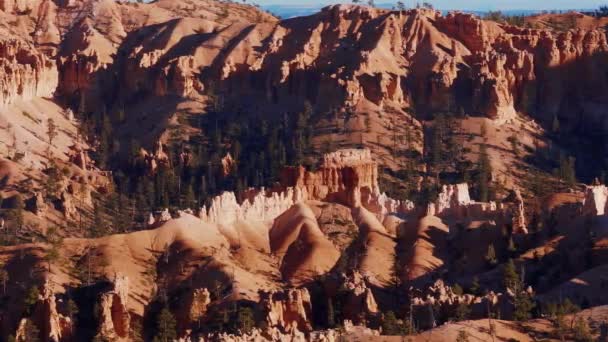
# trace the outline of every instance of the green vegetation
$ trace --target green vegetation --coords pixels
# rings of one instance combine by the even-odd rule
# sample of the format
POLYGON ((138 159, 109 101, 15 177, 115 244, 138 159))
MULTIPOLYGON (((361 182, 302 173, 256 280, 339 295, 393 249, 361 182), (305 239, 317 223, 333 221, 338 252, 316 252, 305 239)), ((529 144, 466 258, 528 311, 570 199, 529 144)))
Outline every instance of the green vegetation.
POLYGON ((523 27, 528 26, 525 21, 526 16, 522 15, 507 15, 499 11, 489 11, 484 17, 484 19, 494 21, 502 24, 506 24, 523 27))
POLYGON ((173 341, 177 338, 176 327, 176 322, 175 318, 167 306, 163 308, 158 315, 157 319, 156 330, 156 334, 153 340, 155 342, 169 342, 173 341))

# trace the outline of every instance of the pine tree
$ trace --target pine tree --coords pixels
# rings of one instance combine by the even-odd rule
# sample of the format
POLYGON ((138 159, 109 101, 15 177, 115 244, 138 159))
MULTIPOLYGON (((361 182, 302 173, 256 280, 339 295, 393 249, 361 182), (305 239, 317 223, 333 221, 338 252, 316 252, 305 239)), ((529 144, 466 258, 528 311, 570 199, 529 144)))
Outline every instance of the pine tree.
POLYGON ((463 292, 463 288, 458 284, 454 284, 456 285, 452 286, 452 292, 456 295, 462 295, 464 291, 463 292))
POLYGON ((50 146, 51 145, 53 145, 53 142, 55 138, 58 136, 57 127, 53 119, 51 118, 50 117, 47 121, 47 134, 50 146))
POLYGON ((497 261, 495 249, 493 244, 488 245, 488 249, 485 259, 491 266, 493 266, 497 264, 497 261))
POLYGON ((2 283, 3 295, 6 295, 6 287, 9 280, 10 279, 9 274, 5 267, 5 265, 4 263, 0 263, 0 283, 2 283))
POLYGON ((456 321, 463 321, 469 319, 470 314, 471 310, 467 304, 463 302, 460 302, 456 308, 455 317, 456 321))
POLYGON ((54 244, 53 244, 47 249, 46 253, 45 258, 48 264, 48 271, 50 272, 52 271, 51 267, 60 257, 58 246, 54 244))
POLYGON ((24 312, 27 316, 31 315, 33 310, 39 299, 40 294, 37 286, 32 286, 27 292, 23 302, 24 312))
POLYGON ((333 300, 331 297, 327 297, 327 328, 331 328, 335 327, 336 323, 335 311, 334 308, 333 300))
POLYGON ((36 342, 40 341, 39 335, 40 333, 39 329, 37 327, 31 319, 27 319, 26 322, 23 335, 19 340, 19 342, 36 342))
POLYGON ((590 329, 588 321, 582 317, 578 317, 575 321, 573 329, 574 340, 578 342, 590 342, 594 341, 594 339, 590 329))
POLYGON ((513 318, 518 321, 525 321, 531 318, 531 312, 536 306, 531 297, 527 292, 522 289, 515 293, 514 302, 513 301, 514 307, 513 318))
POLYGON ((407 334, 407 330, 401 322, 397 318, 393 311, 388 311, 383 317, 381 324, 382 328, 382 334, 384 335, 397 336, 401 336, 407 334))
POLYGON ((575 158, 562 155, 559 162, 559 175, 562 180, 568 185, 572 187, 577 181, 576 177, 575 164, 575 158))
POLYGON ((176 327, 176 321, 173 315, 170 310, 165 306, 160 312, 157 318, 157 330, 156 335, 154 338, 154 342, 171 342, 177 338, 176 327))
POLYGON ((514 241, 512 235, 510 238, 509 236, 508 247, 508 251, 512 253, 513 253, 517 252, 517 248, 514 241))
POLYGON ((480 289, 479 278, 476 276, 474 276, 470 287, 469 292, 474 295, 479 295, 481 287, 480 289))
POLYGON ((238 328, 241 333, 249 333, 255 326, 255 321, 253 311, 250 307, 240 307, 237 314, 237 324, 238 328))
POLYGON ((74 321, 79 312, 78 306, 74 300, 70 298, 67 302, 67 314, 71 321, 74 321))
POLYGON ((47 173, 48 173, 46 181, 44 187, 46 193, 46 197, 49 198, 56 196, 60 190, 62 181, 63 181, 63 176, 60 171, 54 159, 51 159, 49 167, 47 173))
POLYGON ((15 197, 15 203, 13 208, 9 210, 7 216, 8 220, 12 221, 14 225, 17 232, 21 230, 25 223, 24 213, 25 205, 23 199, 19 193, 15 197))
POLYGON ((468 334, 466 330, 462 329, 460 330, 459 331, 457 337, 456 342, 469 342, 468 334))
POLYGON ((519 291, 521 287, 520 279, 518 274, 513 260, 509 259, 507 263, 504 265, 503 272, 503 284, 506 289, 510 289, 515 292, 519 291))
POLYGON ((479 195, 480 202, 488 202, 490 199, 490 184, 492 177, 492 168, 486 146, 482 143, 479 148, 478 171, 477 187, 479 195))
POLYGON ((554 134, 558 134, 560 130, 560 121, 556 114, 554 115, 552 123, 552 127, 551 132, 554 134))

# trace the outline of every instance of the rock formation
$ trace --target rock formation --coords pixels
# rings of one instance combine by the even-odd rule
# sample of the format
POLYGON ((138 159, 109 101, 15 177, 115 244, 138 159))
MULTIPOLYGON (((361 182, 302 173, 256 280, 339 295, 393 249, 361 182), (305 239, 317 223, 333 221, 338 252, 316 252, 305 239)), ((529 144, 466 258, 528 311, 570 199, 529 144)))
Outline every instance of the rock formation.
POLYGON ((455 294, 450 286, 446 285, 442 280, 438 280, 420 294, 414 294, 412 301, 413 308, 416 312, 415 316, 419 325, 428 328, 434 326, 433 317, 430 313, 429 308, 434 307, 440 312, 454 313, 459 304, 463 304, 471 309, 471 318, 478 317, 484 317, 489 309, 496 313, 496 310, 501 313, 501 317, 506 318, 511 312, 509 300, 505 295, 492 292, 480 297, 468 294, 455 294))
POLYGON ((299 289, 289 289, 282 291, 261 293, 260 298, 260 303, 263 309, 266 313, 266 321, 271 328, 279 328, 282 332, 291 333, 295 331, 306 332, 310 332, 312 329, 310 320, 312 313, 311 298, 307 289, 303 288, 299 289))
POLYGON ((299 189, 305 189, 311 199, 342 203, 351 207, 361 206, 361 199, 363 195, 379 194, 378 177, 378 164, 373 160, 369 149, 346 149, 324 155, 319 169, 315 171, 306 171, 303 167, 287 168, 282 174, 282 184, 299 189))
POLYGON ((213 223, 228 225, 232 224, 238 221, 259 222, 270 222, 288 209, 294 204, 307 198, 306 194, 299 189, 288 188, 285 192, 274 192, 261 189, 260 191, 252 190, 246 193, 243 203, 238 202, 235 194, 231 192, 226 192, 221 195, 214 198, 208 208, 204 206, 201 208, 199 216, 203 221, 213 223))
POLYGON ((75 205, 73 200, 73 196, 71 195, 66 191, 62 191, 60 196, 59 199, 59 208, 66 218, 71 219, 75 218, 77 214, 77 209, 75 205))
POLYGON ((360 322, 361 318, 368 319, 379 312, 379 308, 371 289, 368 285, 366 277, 356 270, 354 270, 347 276, 342 274, 343 280, 343 285, 348 294, 343 310, 344 310, 344 316, 354 322, 360 322))
POLYGON ((104 339, 108 339, 114 341, 128 341, 130 329, 130 316, 127 307, 127 302, 129 294, 129 280, 126 276, 120 275, 116 275, 113 284, 113 288, 109 291, 102 294, 100 300, 100 324, 98 336, 104 339))
POLYGON ((468 184, 464 183, 465 184, 445 185, 442 186, 442 191, 439 193, 436 205, 435 215, 450 214, 460 217, 466 215, 466 207, 473 202, 470 197, 469 193, 468 184))
MULTIPOLYGON (((444 16, 440 12, 424 9, 395 12, 351 5, 334 5, 312 16, 283 22, 268 22, 256 25, 246 32, 241 24, 220 32, 210 23, 191 19, 163 24, 153 29, 150 39, 128 45, 125 60, 121 85, 126 95, 147 92, 156 96, 171 94, 191 96, 211 87, 237 98, 243 96, 269 103, 285 103, 294 96, 307 99, 322 110, 333 108, 357 108, 365 105, 397 107, 409 106, 423 110, 450 111, 460 108, 471 113, 480 113, 500 122, 512 121, 518 111, 531 112, 546 121, 556 115, 568 115, 558 100, 576 88, 590 90, 577 92, 577 102, 590 101, 605 90, 603 75, 583 64, 608 51, 605 35, 599 30, 575 30, 557 33, 546 30, 525 29, 482 20, 470 14, 454 12, 444 16), (193 28, 197 28, 202 42, 224 39, 232 42, 230 49, 220 54, 215 45, 190 47, 182 55, 167 57, 179 44, 182 37, 193 34, 193 28), (560 68, 576 71, 576 75, 555 72, 560 68), (163 32, 170 32, 172 40, 162 40, 163 32), (536 93, 536 83, 544 85, 542 92, 536 93)), ((604 70, 608 67, 606 63, 598 62, 596 66, 604 70)))
POLYGON ((608 188, 604 185, 596 185, 587 187, 583 204, 583 215, 600 216, 604 215, 608 209, 608 188))
POLYGON ((27 337, 26 326, 29 321, 36 326, 39 331, 40 336, 45 340, 52 341, 70 340, 73 332, 73 323, 69 317, 65 317, 57 311, 56 294, 54 287, 51 282, 47 281, 42 288, 38 301, 34 306, 31 317, 27 318, 22 318, 19 323, 15 336, 16 340, 20 341, 27 337))
POLYGON ((52 97, 58 84, 58 74, 57 69, 53 60, 44 54, 36 50, 32 45, 0 28, 0 67, 3 71, 0 76, 0 106, 9 104, 18 99, 27 100, 37 97, 52 97))

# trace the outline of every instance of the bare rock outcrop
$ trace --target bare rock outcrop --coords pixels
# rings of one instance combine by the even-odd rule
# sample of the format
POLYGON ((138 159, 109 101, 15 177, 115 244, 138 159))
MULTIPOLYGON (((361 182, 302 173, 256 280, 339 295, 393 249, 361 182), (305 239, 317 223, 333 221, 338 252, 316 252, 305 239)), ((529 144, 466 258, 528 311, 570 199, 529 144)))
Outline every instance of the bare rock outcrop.
POLYGON ((608 209, 608 188, 604 185, 596 185, 587 187, 583 204, 583 215, 598 216, 605 215, 608 209))
POLYGON ((180 331, 185 331, 189 329, 200 327, 208 311, 208 308, 211 302, 211 295, 207 288, 198 288, 187 293, 180 302, 180 308, 176 313, 178 325, 180 331))
POLYGON ((47 281, 42 288, 38 301, 34 306, 31 317, 27 318, 22 318, 19 322, 18 328, 15 334, 16 341, 27 340, 27 330, 26 326, 30 324, 34 325, 39 331, 39 336, 46 341, 61 341, 70 339, 74 330, 73 323, 69 318, 59 313, 57 307, 55 287, 51 282, 47 281))
POLYGON ((0 75, 0 106, 12 103, 18 99, 28 100, 37 97, 52 97, 58 84, 58 74, 57 69, 53 60, 44 54, 38 51, 34 46, 20 38, 13 36, 4 30, 0 29, 0 67, 3 71, 0 75))
POLYGON ((285 169, 282 175, 282 184, 299 189, 305 189, 311 199, 342 203, 352 207, 362 206, 362 197, 380 193, 378 183, 378 165, 372 158, 370 149, 345 149, 324 155, 319 168, 315 171, 307 171, 304 167, 289 168, 285 169))
POLYGON ((74 203, 73 196, 66 191, 62 191, 60 196, 59 199, 59 208, 66 218, 71 219, 75 218, 77 214, 77 209, 75 204, 74 203))
POLYGON ((216 223, 225 225, 229 225, 238 221, 261 222, 270 222, 280 215, 296 203, 308 198, 307 194, 300 189, 288 188, 285 191, 279 192, 268 191, 264 189, 258 191, 253 189, 244 194, 245 198, 242 203, 239 203, 235 194, 231 192, 226 192, 219 196, 213 198, 209 207, 203 206, 200 211, 199 216, 204 222, 216 223))
POLYGON ((283 170, 281 180, 282 188, 269 190, 263 189, 259 190, 251 189, 245 192, 240 202, 235 193, 227 192, 213 198, 209 207, 204 206, 199 212, 199 216, 203 221, 228 225, 238 221, 269 222, 276 218, 292 206, 302 201, 315 200, 340 203, 352 207, 365 207, 377 216, 381 221, 387 215, 393 213, 407 213, 414 210, 414 204, 410 201, 401 201, 393 199, 380 192, 378 181, 378 166, 371 156, 371 151, 367 149, 346 149, 323 155, 320 166, 316 171, 308 171, 303 167, 288 167, 283 170))
POLYGON ((110 291, 102 294, 100 300, 100 325, 98 335, 99 337, 115 341, 126 341, 129 339, 130 325, 130 315, 128 311, 127 304, 129 293, 129 280, 126 276, 120 275, 116 275, 114 280, 113 287, 110 291))
POLYGON ((282 291, 264 292, 260 294, 260 302, 261 306, 266 313, 266 321, 269 327, 278 329, 283 332, 290 333, 298 331, 301 332, 308 332, 312 331, 311 321, 312 309, 311 298, 307 289, 303 288, 295 289, 293 288, 282 291))
POLYGON ((453 215, 461 217, 466 215, 466 207, 473 202, 470 197, 469 192, 468 184, 462 183, 463 184, 447 185, 443 185, 442 189, 437 198, 435 215, 439 215, 449 213, 453 215))
POLYGON ((430 328, 435 325, 435 318, 430 308, 436 308, 438 312, 449 315, 454 315, 458 306, 462 304, 467 306, 471 311, 471 318, 477 318, 486 317, 488 310, 501 313, 501 317, 506 318, 511 314, 511 309, 510 296, 498 293, 490 292, 482 296, 477 296, 469 294, 455 294, 452 288, 444 283, 442 280, 438 280, 422 292, 414 294, 412 300, 415 321, 422 327, 430 328))
POLYGON ((347 275, 343 275, 343 281, 344 287, 348 293, 345 305, 343 309, 345 317, 349 318, 351 321, 360 323, 361 319, 367 319, 372 316, 378 314, 379 308, 372 291, 368 284, 369 282, 363 274, 356 270, 347 275))

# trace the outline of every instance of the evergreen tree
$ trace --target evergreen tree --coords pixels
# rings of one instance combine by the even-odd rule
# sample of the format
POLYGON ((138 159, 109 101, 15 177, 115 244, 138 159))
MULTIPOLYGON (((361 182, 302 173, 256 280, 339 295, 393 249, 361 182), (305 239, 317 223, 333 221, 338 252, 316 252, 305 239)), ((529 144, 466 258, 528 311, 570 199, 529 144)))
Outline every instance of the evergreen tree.
POLYGON ((47 121, 47 134, 50 146, 51 145, 53 145, 53 142, 55 138, 58 136, 57 127, 53 119, 51 118, 50 117, 47 121))
POLYGON ((552 127, 551 132, 554 134, 558 134, 560 130, 560 121, 556 114, 554 115, 552 123, 552 127))
POLYGON ((132 320, 130 324, 130 328, 129 335, 130 341, 135 342, 144 342, 144 340, 142 336, 142 332, 143 330, 141 324, 138 320, 132 320))
POLYGON ((575 164, 575 158, 562 155, 559 162, 559 176, 566 184, 570 186, 574 186, 577 181, 576 177, 575 164))
POLYGON ((27 316, 31 315, 35 306, 39 299, 40 294, 37 286, 33 286, 31 287, 30 287, 25 296, 23 302, 24 312, 27 316))
POLYGON ((457 337, 456 342, 469 342, 468 334, 466 330, 462 329, 460 330, 459 331, 457 337))
POLYGON ((574 341, 581 342, 593 342, 594 340, 588 321, 582 317, 578 317, 575 321, 573 329, 574 341))
POLYGON ((495 266, 497 263, 497 261, 495 249, 493 244, 491 244, 488 246, 488 250, 486 254, 485 259, 491 266, 495 266))
POLYGON ((61 182, 63 181, 63 177, 54 159, 50 159, 50 165, 47 171, 47 178, 44 187, 46 194, 47 198, 55 197, 61 189, 61 182))
POLYGON ((8 220, 12 221, 17 232, 21 230, 25 223, 24 213, 25 205, 23 200, 20 194, 16 194, 15 197, 15 203, 13 208, 8 211, 7 216, 8 220))
POLYGON ((73 323, 74 322, 79 312, 78 306, 74 300, 70 298, 67 302, 67 314, 73 323))
POLYGON ((461 303, 460 302, 456 308, 455 317, 456 322, 457 321, 463 321, 469 319, 469 318, 471 311, 470 307, 466 303, 462 302, 461 303))
POLYGON ((2 265, 2 267, 0 270, 0 283, 2 283, 3 295, 6 295, 6 287, 8 282, 10 278, 8 273, 4 267, 4 265, 2 265))
POLYGON ((47 231, 45 238, 47 243, 49 244, 49 248, 47 248, 45 258, 48 264, 48 269, 51 273, 51 267, 54 263, 60 259, 60 252, 61 246, 63 242, 63 238, 60 236, 56 227, 50 227, 47 231))
POLYGON ((240 307, 237 314, 237 327, 241 333, 249 333, 255 327, 255 323, 254 314, 252 309, 248 307, 240 307))
POLYGON ((402 322, 399 321, 393 311, 388 311, 383 317, 381 324, 382 328, 382 334, 392 336, 401 336, 405 335, 409 332, 402 322))
POLYGON ((456 285, 452 286, 452 292, 457 295, 462 295, 464 291, 463 291, 462 287, 458 284, 454 284, 456 285))
POLYGON ((488 153, 485 144, 481 144, 479 148, 478 171, 477 188, 479 196, 479 200, 482 202, 488 202, 490 199, 491 184, 492 174, 492 168, 488 153))
POLYGON ((469 290, 471 294, 475 295, 479 295, 480 293, 481 287, 480 289, 479 278, 476 276, 474 276, 472 282, 471 286, 469 290))
POLYGON ((510 258, 503 268, 503 284, 506 289, 510 289, 515 292, 520 290, 521 286, 520 278, 518 274, 513 260, 510 258))
POLYGON ((157 330, 156 335, 154 338, 154 342, 170 342, 174 341, 177 337, 176 328, 176 321, 173 315, 170 310, 165 306, 160 312, 157 318, 157 330))
POLYGON ((333 300, 330 296, 327 299, 327 324, 328 328, 334 328, 336 325, 336 320, 334 307, 333 300))
POLYGON ((514 307, 513 318, 518 321, 525 321, 531 318, 531 312, 536 306, 531 297, 527 292, 522 289, 515 293, 514 303, 513 301, 514 307))
POLYGON ((508 251, 512 253, 513 253, 517 252, 517 248, 514 241, 512 236, 509 237, 508 246, 508 251))
POLYGON ((39 334, 40 336, 40 331, 31 319, 27 319, 26 322, 24 329, 24 333, 22 337, 19 339, 19 342, 36 342, 40 341, 39 334))

